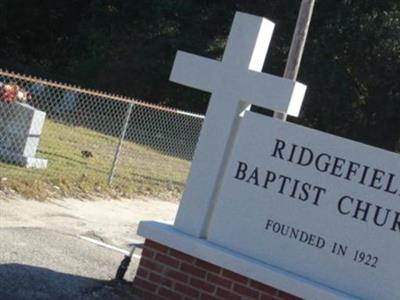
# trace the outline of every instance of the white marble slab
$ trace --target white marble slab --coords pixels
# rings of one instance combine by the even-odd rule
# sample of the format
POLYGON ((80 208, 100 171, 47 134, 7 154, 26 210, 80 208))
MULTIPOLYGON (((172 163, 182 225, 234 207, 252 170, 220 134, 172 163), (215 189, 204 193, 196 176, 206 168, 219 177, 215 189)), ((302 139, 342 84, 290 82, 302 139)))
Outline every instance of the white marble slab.
POLYGON ((30 168, 47 168, 47 160, 40 159, 35 157, 39 143, 46 115, 46 113, 36 109, 28 104, 15 102, 10 105, 0 101, 0 159, 7 162, 30 168))
POLYGON ((253 113, 247 112, 241 124, 226 171, 207 234, 209 241, 255 259, 327 286, 364 299, 376 299, 387 300, 400 299, 400 290, 398 275, 400 239, 400 155, 317 131, 253 113))

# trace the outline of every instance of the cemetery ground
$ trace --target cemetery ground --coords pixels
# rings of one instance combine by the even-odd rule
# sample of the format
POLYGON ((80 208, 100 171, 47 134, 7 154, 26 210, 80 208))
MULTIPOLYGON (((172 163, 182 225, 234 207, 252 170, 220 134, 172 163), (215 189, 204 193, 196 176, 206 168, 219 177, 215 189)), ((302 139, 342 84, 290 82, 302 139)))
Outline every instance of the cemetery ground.
POLYGON ((111 188, 107 182, 118 138, 80 127, 72 127, 55 122, 51 120, 46 120, 38 151, 38 156, 49 160, 49 165, 46 170, 26 169, 0 162, 0 195, 18 194, 28 198, 43 200, 54 198, 75 197, 86 198, 93 196, 129 197, 137 195, 156 196, 163 199, 177 199, 183 188, 190 162, 180 159, 165 155, 148 147, 136 144, 128 141, 124 142, 115 177, 111 188))

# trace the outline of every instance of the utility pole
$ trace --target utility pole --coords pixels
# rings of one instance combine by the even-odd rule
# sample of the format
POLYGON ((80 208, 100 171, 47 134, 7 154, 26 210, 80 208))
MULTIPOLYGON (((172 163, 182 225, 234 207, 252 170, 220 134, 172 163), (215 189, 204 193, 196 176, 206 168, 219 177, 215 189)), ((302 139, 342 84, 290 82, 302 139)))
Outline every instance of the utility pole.
MULTIPOLYGON (((298 74, 303 54, 306 41, 311 20, 315 3, 316 0, 302 0, 298 18, 297 21, 296 26, 292 40, 288 58, 286 65, 284 74, 284 78, 296 81, 298 74)), ((279 112, 275 112, 273 117, 286 121, 287 115, 283 113, 279 112)))

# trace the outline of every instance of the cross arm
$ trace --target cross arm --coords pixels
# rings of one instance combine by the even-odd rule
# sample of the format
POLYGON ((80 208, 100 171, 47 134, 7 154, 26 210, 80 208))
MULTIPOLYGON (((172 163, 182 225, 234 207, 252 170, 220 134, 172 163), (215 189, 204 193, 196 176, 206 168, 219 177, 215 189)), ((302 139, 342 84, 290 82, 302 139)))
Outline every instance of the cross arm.
POLYGON ((190 87, 208 92, 212 92, 214 88, 220 79, 220 67, 221 63, 217 61, 180 51, 178 51, 175 60, 172 71, 170 77, 170 81, 184 85, 190 87))
POLYGON ((282 112, 292 116, 298 116, 306 90, 306 86, 300 83, 279 77, 264 73, 248 70, 245 75, 240 78, 236 84, 241 87, 237 90, 241 92, 240 99, 249 103, 276 111, 282 112))

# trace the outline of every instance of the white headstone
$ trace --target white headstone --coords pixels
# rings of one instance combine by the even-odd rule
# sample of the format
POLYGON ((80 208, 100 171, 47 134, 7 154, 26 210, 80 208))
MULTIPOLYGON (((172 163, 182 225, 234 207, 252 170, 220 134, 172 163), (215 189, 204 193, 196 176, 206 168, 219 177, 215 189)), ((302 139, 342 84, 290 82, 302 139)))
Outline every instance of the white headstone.
POLYGON ((238 12, 235 17, 222 61, 217 61, 200 57, 182 52, 178 52, 170 79, 175 82, 212 93, 207 112, 193 160, 190 173, 175 223, 176 227, 185 232, 197 236, 206 236, 212 209, 216 199, 228 156, 240 121, 240 114, 253 104, 273 110, 283 112, 294 116, 298 115, 306 89, 304 85, 288 80, 261 72, 273 32, 274 24, 266 19, 238 12))
POLYGON ((15 102, 11 104, 7 104, 1 101, 0 102, 0 160, 11 163, 30 168, 47 168, 47 160, 35 158, 46 115, 44 112, 38 110, 27 104, 15 102))

